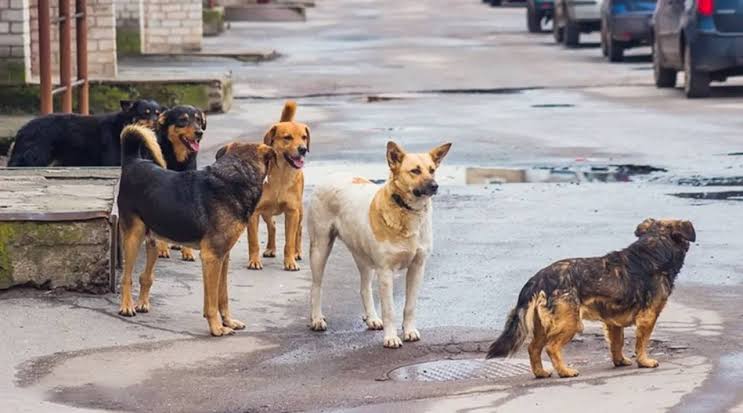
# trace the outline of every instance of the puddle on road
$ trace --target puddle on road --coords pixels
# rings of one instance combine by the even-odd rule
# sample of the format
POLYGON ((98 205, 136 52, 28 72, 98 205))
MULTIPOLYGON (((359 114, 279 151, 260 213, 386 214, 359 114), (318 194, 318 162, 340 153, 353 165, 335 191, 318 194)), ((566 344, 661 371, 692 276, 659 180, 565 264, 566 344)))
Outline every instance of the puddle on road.
MULTIPOLYGON (((526 183, 600 183, 631 182, 656 172, 665 172, 664 169, 646 165, 588 165, 558 166, 554 167, 546 166, 527 168, 473 167, 443 165, 437 172, 437 179, 440 184, 459 185, 480 185, 526 183)), ((377 184, 383 184, 390 174, 386 164, 363 164, 343 165, 333 162, 314 162, 305 169, 307 181, 319 184, 347 177, 358 176, 364 177, 377 184), (347 170, 353 173, 342 172, 347 170)))
POLYGON ((557 103, 555 104, 537 104, 531 105, 531 107, 536 108, 571 108, 576 106, 573 104, 565 104, 557 103))
POLYGON ((732 353, 721 356, 718 368, 708 380, 702 390, 696 392, 690 397, 686 399, 680 404, 676 410, 680 412, 699 413, 728 411, 737 404, 741 389, 741 383, 743 383, 743 353, 732 353))
POLYGON ((692 176, 691 177, 681 178, 676 181, 677 185, 688 186, 743 186, 743 176, 712 177, 692 176))
POLYGON ((676 193, 670 194, 673 196, 686 199, 707 200, 741 201, 743 201, 743 191, 722 191, 718 192, 694 192, 676 193))

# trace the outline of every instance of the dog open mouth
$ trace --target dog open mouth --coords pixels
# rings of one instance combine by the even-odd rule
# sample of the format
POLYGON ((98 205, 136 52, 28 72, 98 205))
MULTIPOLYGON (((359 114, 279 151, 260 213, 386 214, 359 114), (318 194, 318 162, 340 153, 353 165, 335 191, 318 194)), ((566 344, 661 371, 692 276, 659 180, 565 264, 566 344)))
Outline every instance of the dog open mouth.
POLYGON ((285 153, 284 156, 287 162, 293 167, 297 169, 302 169, 304 164, 304 157, 300 155, 291 156, 285 153))
POLYGON ((187 147, 193 152, 198 152, 200 148, 200 143, 199 141, 190 139, 184 136, 181 136, 180 138, 183 144, 187 147))

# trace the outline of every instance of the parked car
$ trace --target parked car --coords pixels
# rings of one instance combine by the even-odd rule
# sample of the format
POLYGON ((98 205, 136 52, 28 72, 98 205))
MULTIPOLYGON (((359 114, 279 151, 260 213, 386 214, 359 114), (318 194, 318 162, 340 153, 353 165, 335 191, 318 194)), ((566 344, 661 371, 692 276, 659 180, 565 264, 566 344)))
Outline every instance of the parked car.
POLYGON ((547 22, 553 18, 554 4, 554 0, 527 0, 527 10, 526 15, 528 32, 537 33, 542 31, 542 22, 547 22))
POLYGON ((563 43, 569 47, 574 47, 578 45, 580 41, 580 34, 600 30, 601 20, 600 14, 601 10, 601 0, 555 0, 554 9, 553 34, 556 42, 563 43))
POLYGON ((652 32, 651 19, 656 6, 656 0, 604 0, 601 9, 601 45, 603 54, 608 57, 611 62, 618 62, 623 60, 624 50, 629 48, 652 44, 652 32))
POLYGON ((704 97, 710 95, 710 81, 724 81, 731 76, 743 75, 743 1, 735 0, 659 0, 653 17, 654 33, 654 45, 653 62, 655 83, 658 88, 670 88, 676 85, 677 71, 684 70, 684 90, 687 97, 704 97))

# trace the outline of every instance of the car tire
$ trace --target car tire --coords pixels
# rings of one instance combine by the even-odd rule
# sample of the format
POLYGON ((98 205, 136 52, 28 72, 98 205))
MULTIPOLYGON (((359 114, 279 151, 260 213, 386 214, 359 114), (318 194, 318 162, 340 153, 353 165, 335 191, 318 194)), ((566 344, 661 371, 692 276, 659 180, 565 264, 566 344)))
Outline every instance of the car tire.
POLYGON ((580 37, 580 27, 576 23, 570 22, 569 19, 566 23, 564 30, 564 34, 563 38, 565 46, 570 47, 576 47, 579 45, 580 37))
POLYGON ((501 6, 502 0, 490 0, 489 3, 492 6, 501 6))
POLYGON ((710 77, 708 72, 693 70, 690 48, 687 43, 684 50, 684 90, 687 98, 698 98, 707 97, 711 94, 710 81, 710 77))
POLYGON ((662 66, 661 58, 658 44, 656 39, 653 45, 653 67, 655 84, 657 88, 673 88, 676 86, 677 78, 677 71, 674 69, 669 69, 662 66))
POLYGON ((556 18, 553 18, 553 35, 555 42, 559 44, 563 42, 564 36, 564 28, 560 27, 558 22, 556 18))
POLYGON ((541 32, 541 17, 538 11, 534 7, 532 2, 527 2, 527 11, 526 15, 528 32, 533 33, 537 33, 541 32))
POLYGON ((603 57, 608 57, 607 39, 606 34, 606 27, 604 22, 602 20, 601 32, 600 43, 603 57))
POLYGON ((608 57, 610 62, 622 62, 624 57, 624 49, 623 45, 612 39, 611 36, 608 36, 607 43, 607 51, 608 57))

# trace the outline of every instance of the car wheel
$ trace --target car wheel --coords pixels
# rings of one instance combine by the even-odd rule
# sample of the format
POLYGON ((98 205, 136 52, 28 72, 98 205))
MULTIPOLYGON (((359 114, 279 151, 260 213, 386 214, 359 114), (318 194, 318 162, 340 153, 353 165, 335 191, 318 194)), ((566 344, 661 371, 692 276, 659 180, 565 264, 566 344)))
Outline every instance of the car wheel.
POLYGON ((605 24, 606 23, 602 22, 600 42, 601 44, 602 55, 605 57, 608 57, 608 53, 606 37, 606 31, 605 24))
POLYGON ((491 6, 501 6, 502 0, 490 0, 489 2, 491 6))
POLYGON ((657 88, 673 88, 676 86, 677 76, 677 71, 673 69, 669 69, 662 66, 659 47, 656 39, 653 46, 653 58, 654 80, 657 88))
POLYGON ((541 32, 541 17, 534 7, 532 2, 527 2, 527 12, 526 14, 528 31, 531 33, 537 33, 541 32))
POLYGON ((608 57, 610 62, 619 62, 623 61, 623 55, 624 49, 622 45, 613 39, 608 35, 607 44, 607 51, 608 57))
POLYGON ((578 46, 580 39, 580 30, 579 26, 575 23, 571 22, 568 20, 565 27, 564 32, 564 42, 565 46, 570 47, 574 47, 578 46))
POLYGON ((693 70, 693 64, 690 49, 687 43, 684 53, 684 70, 685 74, 684 89, 687 98, 697 98, 709 96, 711 92, 710 87, 710 78, 709 73, 695 70, 693 70))
POLYGON ((564 34, 564 28, 560 27, 558 22, 556 18, 553 18, 553 35, 555 42, 559 44, 563 42, 564 34))

